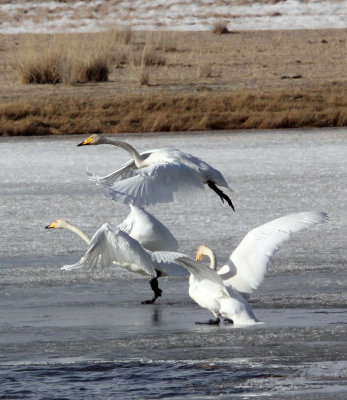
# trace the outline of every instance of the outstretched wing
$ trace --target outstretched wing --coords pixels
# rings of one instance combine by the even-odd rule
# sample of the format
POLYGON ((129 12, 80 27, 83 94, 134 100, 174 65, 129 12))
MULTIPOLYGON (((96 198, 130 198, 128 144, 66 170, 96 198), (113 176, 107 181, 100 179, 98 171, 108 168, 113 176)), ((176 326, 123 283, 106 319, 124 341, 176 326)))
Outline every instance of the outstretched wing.
POLYGON ((155 164, 134 171, 135 175, 111 184, 104 183, 104 184, 113 200, 119 201, 137 206, 146 206, 161 203, 167 203, 175 200, 179 201, 193 196, 198 194, 198 190, 204 187, 198 171, 181 163, 163 163, 159 164, 155 164))
POLYGON ((89 271, 102 271, 110 267, 114 264, 132 271, 141 273, 147 275, 156 276, 156 274, 150 256, 139 243, 124 232, 105 223, 94 235, 91 240, 90 245, 86 253, 79 262, 73 265, 67 265, 62 267, 62 269, 69 270, 84 268, 89 271))
POLYGON ((292 233, 300 231, 312 225, 325 222, 329 219, 325 212, 316 212, 312 211, 288 215, 274 220, 252 230, 247 234, 232 254, 227 262, 218 272, 221 278, 226 281, 235 289, 240 292, 250 293, 258 287, 263 280, 270 262, 271 257, 282 243, 290 238, 292 233))
MULTIPOLYGON (((108 184, 112 184, 121 180, 129 178, 136 175, 136 168, 134 160, 130 159, 123 167, 105 176, 98 176, 93 173, 87 172, 88 177, 89 175, 89 180, 94 181, 98 183, 108 184)), ((141 153, 142 158, 145 159, 154 151, 152 150, 141 153)))

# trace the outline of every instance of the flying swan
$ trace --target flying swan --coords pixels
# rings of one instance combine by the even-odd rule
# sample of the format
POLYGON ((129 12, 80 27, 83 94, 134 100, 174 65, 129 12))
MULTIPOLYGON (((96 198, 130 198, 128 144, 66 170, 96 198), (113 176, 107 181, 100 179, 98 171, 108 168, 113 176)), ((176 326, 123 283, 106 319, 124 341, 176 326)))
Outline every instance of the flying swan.
POLYGON ((182 200, 199 194, 199 189, 203 189, 206 184, 221 197, 222 202, 226 201, 234 211, 233 201, 217 186, 230 189, 221 172, 215 169, 202 160, 184 152, 172 148, 152 150, 140 153, 128 143, 101 135, 93 134, 77 146, 108 144, 120 147, 127 151, 132 157, 122 168, 104 177, 92 177, 91 179, 103 184, 108 188, 109 193, 114 200, 138 206, 146 206, 161 203, 167 203, 176 200, 182 200))
POLYGON ((95 234, 92 239, 84 232, 64 219, 59 219, 46 226, 46 229, 52 228, 59 229, 67 229, 75 233, 79 236, 88 244, 89 248, 86 254, 77 264, 70 266, 64 266, 63 269, 70 270, 85 267, 90 270, 101 267, 106 268, 113 264, 121 267, 133 272, 153 276, 150 282, 150 285, 154 293, 154 297, 141 303, 146 304, 153 304, 162 293, 158 286, 157 277, 166 275, 183 276, 186 274, 185 270, 179 265, 164 266, 159 263, 153 264, 148 253, 144 248, 153 251, 161 249, 171 251, 177 251, 178 247, 177 241, 166 227, 152 215, 140 207, 130 206, 131 212, 125 220, 115 228, 105 223, 95 234), (138 262, 133 262, 133 257, 136 253, 138 262))
POLYGON ((308 211, 284 216, 271 221, 252 230, 247 234, 237 247, 223 266, 217 271, 216 256, 212 250, 206 246, 200 246, 197 251, 196 256, 196 260, 200 262, 207 256, 210 260, 210 268, 216 271, 226 286, 230 286, 244 297, 248 298, 250 293, 257 289, 262 282, 265 276, 272 257, 280 245, 291 237, 291 234, 302 230, 312 225, 323 223, 328 221, 328 217, 326 213, 322 212, 308 211))

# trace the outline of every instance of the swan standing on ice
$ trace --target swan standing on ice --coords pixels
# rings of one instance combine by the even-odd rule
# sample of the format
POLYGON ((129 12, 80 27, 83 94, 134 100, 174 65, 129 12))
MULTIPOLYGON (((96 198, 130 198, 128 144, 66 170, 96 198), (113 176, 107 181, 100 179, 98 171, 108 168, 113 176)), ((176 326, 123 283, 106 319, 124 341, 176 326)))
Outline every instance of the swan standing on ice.
MULTIPOLYGON (((263 280, 267 271, 271 258, 281 244, 290 238, 292 233, 298 232, 312 225, 329 221, 326 213, 322 212, 309 211, 289 215, 278 218, 256 228, 250 231, 243 239, 227 261, 217 272, 227 286, 230 286, 245 297, 247 298, 249 294, 259 287, 263 280)), ((201 261, 207 256, 210 260, 210 268, 217 270, 216 259, 214 252, 206 246, 200 246, 197 251, 196 256, 196 260, 201 261)))
POLYGON ((177 251, 178 243, 169 230, 158 220, 152 215, 139 207, 130 206, 131 212, 123 222, 115 229, 105 224, 97 231, 91 240, 88 235, 75 226, 62 219, 56 220, 46 227, 46 229, 52 228, 59 229, 68 229, 74 232, 82 238, 90 247, 85 256, 81 261, 73 266, 67 266, 62 268, 67 269, 74 269, 82 267, 88 267, 91 269, 98 266, 98 262, 105 267, 110 266, 110 259, 112 259, 116 265, 138 273, 154 276, 150 282, 151 287, 154 293, 154 297, 150 300, 144 301, 143 304, 153 304, 162 293, 158 286, 157 278, 162 275, 184 276, 186 272, 178 265, 174 266, 168 271, 167 267, 157 264, 153 275, 153 267, 141 269, 141 265, 122 263, 118 263, 119 253, 115 253, 117 249, 120 253, 133 248, 145 258, 145 267, 148 262, 148 255, 143 247, 149 250, 154 251, 159 249, 173 251, 177 251), (136 246, 137 241, 143 246, 136 246), (129 239, 135 239, 135 243, 129 239), (123 240, 117 240, 118 237, 123 240), (125 232, 123 236, 121 232, 125 232))
POLYGON ((212 312, 215 318, 205 322, 196 322, 196 324, 202 324, 219 325, 221 317, 229 322, 233 322, 234 326, 251 325, 259 322, 255 316, 251 307, 247 301, 237 292, 230 287, 226 287, 219 275, 213 270, 183 254, 166 252, 156 252, 152 254, 152 258, 156 258, 159 261, 170 264, 172 262, 179 263, 190 272, 189 285, 189 295, 196 303, 212 312))
POLYGON ((104 177, 93 178, 108 187, 110 194, 114 200, 139 206, 145 206, 160 203, 166 203, 198 195, 200 189, 207 185, 220 196, 222 202, 226 201, 234 211, 234 207, 231 200, 218 186, 230 189, 222 174, 201 159, 175 149, 159 149, 138 153, 136 149, 127 143, 101 135, 93 134, 77 146, 107 144, 120 147, 127 151, 133 158, 124 167, 104 177))
POLYGON ((289 239, 292 233, 297 232, 311 225, 327 222, 328 218, 326 213, 312 211, 288 215, 274 220, 250 231, 232 254, 229 260, 217 273, 215 254, 204 245, 199 248, 196 255, 196 260, 201 261, 206 255, 211 258, 210 268, 198 263, 187 256, 177 253, 157 252, 152 254, 159 260, 169 263, 173 261, 179 263, 191 273, 189 281, 189 295, 202 307, 212 312, 215 318, 208 321, 207 324, 219 324, 221 317, 233 322, 235 326, 254 324, 258 322, 250 305, 242 294, 248 294, 258 287, 264 278, 271 257, 275 252, 280 244, 289 239))

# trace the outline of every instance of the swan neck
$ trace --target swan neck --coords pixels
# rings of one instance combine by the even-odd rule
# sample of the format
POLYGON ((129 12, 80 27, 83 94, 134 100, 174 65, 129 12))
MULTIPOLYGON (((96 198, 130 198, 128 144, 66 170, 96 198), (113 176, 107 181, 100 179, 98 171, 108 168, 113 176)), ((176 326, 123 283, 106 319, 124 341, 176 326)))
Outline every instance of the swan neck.
POLYGON ((105 143, 117 146, 122 148, 128 152, 130 154, 134 161, 137 168, 139 168, 143 167, 143 160, 141 156, 135 148, 129 144, 125 142, 105 137, 104 139, 104 143, 105 143))
POLYGON ((66 228, 75 233, 79 236, 89 245, 91 240, 89 236, 81 230, 75 226, 69 223, 67 223, 66 226, 66 228))
POLYGON ((211 251, 211 252, 209 256, 210 258, 210 268, 214 270, 215 272, 217 269, 217 260, 216 256, 212 250, 211 251))
POLYGON ((209 257, 210 261, 210 268, 216 271, 217 267, 217 261, 215 253, 210 249, 208 247, 206 250, 206 255, 209 257))

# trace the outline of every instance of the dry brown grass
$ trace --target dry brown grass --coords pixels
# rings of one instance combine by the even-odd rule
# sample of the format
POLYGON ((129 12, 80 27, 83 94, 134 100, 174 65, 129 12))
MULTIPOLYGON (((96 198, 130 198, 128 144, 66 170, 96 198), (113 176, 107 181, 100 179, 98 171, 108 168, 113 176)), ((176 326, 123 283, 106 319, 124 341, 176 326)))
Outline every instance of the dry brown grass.
MULTIPOLYGON (((20 83, 10 65, 13 61, 13 54, 8 48, 25 49, 29 53, 25 35, 0 36, 1 55, 0 60, 0 135, 23 135, 62 134, 100 132, 135 132, 257 128, 291 128, 347 125, 347 71, 341 57, 345 53, 347 39, 345 30, 334 29, 321 31, 238 32, 232 35, 214 35, 209 32, 158 32, 148 35, 144 41, 144 32, 132 32, 131 39, 120 39, 116 30, 107 34, 73 35, 31 35, 41 44, 65 42, 63 49, 66 55, 71 42, 83 43, 75 48, 75 68, 59 67, 66 77, 66 82, 86 82, 78 85, 29 85, 20 83), (84 53, 83 42, 109 56, 109 74, 107 82, 87 82, 91 78, 82 65, 84 76, 77 72, 79 52, 84 53), (322 43, 323 38, 330 44, 322 43)), ((62 52, 57 44, 51 47, 52 52, 46 54, 53 59, 62 52)), ((48 68, 47 74, 53 75, 54 68, 48 68)), ((59 79, 50 77, 45 80, 59 79)))
POLYGON ((131 49, 131 63, 132 73, 135 78, 136 82, 140 85, 149 85, 150 81, 150 77, 156 70, 159 66, 163 66, 167 63, 164 57, 157 49, 157 42, 153 40, 153 34, 149 33, 146 37, 145 43, 141 50, 135 50, 134 44, 131 49))
POLYGON ((229 31, 227 27, 227 22, 224 22, 221 21, 217 22, 213 25, 212 32, 213 33, 218 35, 225 34, 229 33, 229 31))
POLYGON ((137 132, 182 131, 232 129, 321 127, 326 126, 337 127, 347 125, 347 91, 342 88, 338 91, 314 92, 309 93, 298 90, 269 92, 263 91, 256 94, 240 92, 231 94, 227 93, 190 95, 170 95, 124 96, 115 100, 91 99, 63 99, 52 101, 25 102, 4 105, 0 106, 0 136, 27 135, 72 134, 137 132))
POLYGON ((22 42, 20 46, 13 51, 12 56, 12 66, 19 76, 22 83, 29 84, 56 84, 60 83, 69 84, 83 83, 93 81, 107 81, 114 49, 113 32, 94 35, 58 35, 42 37, 41 35, 32 35, 22 42))

